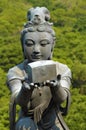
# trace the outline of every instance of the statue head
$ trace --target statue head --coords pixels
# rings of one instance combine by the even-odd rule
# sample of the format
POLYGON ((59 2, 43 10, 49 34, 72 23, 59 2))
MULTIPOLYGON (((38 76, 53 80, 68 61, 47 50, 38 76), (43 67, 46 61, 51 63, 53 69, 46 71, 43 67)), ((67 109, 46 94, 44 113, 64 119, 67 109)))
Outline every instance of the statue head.
POLYGON ((21 40, 24 56, 26 60, 27 58, 29 62, 31 62, 41 60, 48 60, 52 58, 52 54, 54 46, 55 40, 55 33, 53 29, 52 28, 51 22, 50 24, 47 20, 46 20, 44 16, 46 15, 44 14, 43 13, 44 6, 43 8, 41 7, 42 8, 37 7, 36 9, 35 7, 35 11, 37 11, 37 13, 32 9, 32 12, 30 9, 31 16, 27 16, 30 17, 30 21, 26 23, 26 24, 24 28, 21 33, 21 40), (36 21, 34 23, 34 14, 38 14, 37 17, 36 21), (40 19, 38 22, 38 15, 39 17, 40 15, 40 19), (42 14, 44 15, 41 15, 42 14))

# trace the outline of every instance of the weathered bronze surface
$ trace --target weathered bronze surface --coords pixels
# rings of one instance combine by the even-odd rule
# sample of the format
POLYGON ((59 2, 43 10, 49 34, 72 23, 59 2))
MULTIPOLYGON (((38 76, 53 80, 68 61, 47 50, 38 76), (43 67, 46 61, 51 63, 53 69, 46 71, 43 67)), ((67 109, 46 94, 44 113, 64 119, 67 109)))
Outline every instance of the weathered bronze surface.
POLYGON ((70 94, 71 76, 71 72, 67 65, 58 62, 52 61, 53 50, 55 43, 55 38, 56 40, 54 29, 53 31, 52 26, 53 24, 49 22, 50 18, 50 14, 48 9, 44 7, 35 7, 37 8, 32 8, 28 11, 27 16, 28 20, 26 24, 25 23, 24 28, 21 33, 21 43, 24 56, 24 61, 20 64, 17 65, 10 69, 9 70, 7 76, 7 83, 10 90, 12 94, 11 96, 10 107, 10 130, 69 130, 62 117, 62 115, 66 115, 69 109, 70 103, 70 94), (19 105, 21 109, 19 113, 19 116, 17 121, 16 119, 16 105, 19 105), (66 100, 66 104, 64 108, 61 107, 61 104, 66 100))

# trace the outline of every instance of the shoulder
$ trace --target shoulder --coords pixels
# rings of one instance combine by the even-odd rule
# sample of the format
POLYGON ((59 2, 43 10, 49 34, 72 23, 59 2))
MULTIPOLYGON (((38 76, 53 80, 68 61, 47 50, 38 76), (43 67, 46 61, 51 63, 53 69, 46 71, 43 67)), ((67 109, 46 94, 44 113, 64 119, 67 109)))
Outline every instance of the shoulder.
POLYGON ((56 63, 56 67, 57 75, 59 74, 71 77, 71 71, 69 67, 65 64, 58 62, 54 62, 56 63))
POLYGON ((18 79, 23 80, 24 78, 24 62, 21 63, 15 66, 10 69, 9 70, 7 76, 7 80, 9 81, 14 79, 18 79))
POLYGON ((65 70, 65 69, 69 69, 69 67, 67 65, 56 61, 55 64, 56 62, 56 66, 57 68, 65 70))

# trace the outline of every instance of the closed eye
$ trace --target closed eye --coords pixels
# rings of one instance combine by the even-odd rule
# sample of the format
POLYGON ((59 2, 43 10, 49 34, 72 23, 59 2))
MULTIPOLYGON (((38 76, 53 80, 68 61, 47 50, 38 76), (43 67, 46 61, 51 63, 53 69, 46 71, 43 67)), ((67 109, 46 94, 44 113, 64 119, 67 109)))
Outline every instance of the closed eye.
POLYGON ((30 40, 26 40, 25 44, 28 46, 33 46, 34 45, 34 41, 30 40))
POLYGON ((41 47, 42 46, 45 46, 51 43, 47 40, 43 40, 41 41, 40 42, 41 47))

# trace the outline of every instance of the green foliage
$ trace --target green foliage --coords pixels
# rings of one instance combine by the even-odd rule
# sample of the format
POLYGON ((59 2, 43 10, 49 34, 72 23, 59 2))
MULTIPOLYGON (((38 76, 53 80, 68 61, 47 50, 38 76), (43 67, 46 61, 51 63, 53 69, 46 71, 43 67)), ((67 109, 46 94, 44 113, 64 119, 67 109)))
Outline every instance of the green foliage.
POLYGON ((0 129, 3 130, 9 130, 9 123, 8 110, 10 94, 8 89, 6 86, 6 75, 8 70, 12 67, 19 63, 23 60, 23 56, 20 39, 20 33, 22 29, 23 25, 27 20, 26 17, 26 11, 32 7, 39 6, 46 6, 50 11, 51 16, 51 20, 54 24, 54 29, 56 33, 56 42, 53 54, 53 59, 68 65, 71 68, 73 77, 73 87, 75 87, 71 89, 72 97, 72 102, 71 107, 69 113, 67 117, 65 117, 65 121, 66 121, 71 130, 76 130, 81 129, 86 130, 86 124, 85 126, 86 116, 85 118, 86 112, 85 108, 86 104, 86 1, 84 0, 48 0, 46 3, 46 0, 0 0, 0 129))
POLYGON ((1 52, 0 57, 0 67, 6 71, 8 71, 8 69, 16 64, 18 64, 23 58, 21 57, 23 57, 21 48, 20 44, 22 43, 18 42, 19 38, 20 37, 15 36, 17 37, 13 36, 11 37, 7 38, 9 39, 4 39, 4 41, 3 46, 4 44, 3 48, 1 45, 0 54, 1 52), (3 59, 5 60, 2 60, 3 59))
POLYGON ((9 98, 9 92, 7 88, 6 87, 6 74, 0 67, 0 129, 4 130, 8 129, 9 120, 8 119, 8 108, 9 104, 8 106, 9 98))
POLYGON ((86 83, 86 65, 84 63, 83 65, 80 63, 76 61, 73 65, 72 68, 74 81, 73 84, 73 86, 77 87, 81 87, 83 83, 84 86, 86 83))
POLYGON ((70 129, 70 130, 74 130, 81 129, 85 130, 86 128, 85 122, 86 118, 85 114, 86 114, 85 106, 86 104, 86 95, 83 95, 79 94, 79 89, 71 89, 72 99, 72 101, 71 106, 73 107, 70 107, 69 113, 65 119, 65 120, 67 123, 70 129))

